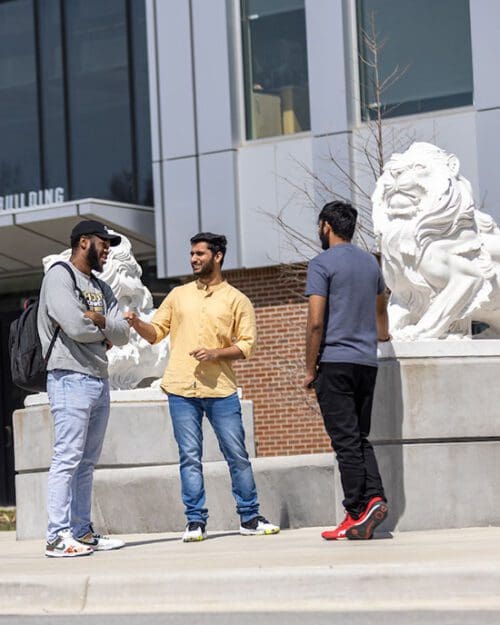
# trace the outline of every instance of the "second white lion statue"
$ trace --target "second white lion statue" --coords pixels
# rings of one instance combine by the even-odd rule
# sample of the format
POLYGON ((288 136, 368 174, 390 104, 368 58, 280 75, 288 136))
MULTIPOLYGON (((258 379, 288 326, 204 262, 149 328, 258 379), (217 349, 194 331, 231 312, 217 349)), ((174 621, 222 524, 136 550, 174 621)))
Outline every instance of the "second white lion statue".
POLYGON ((491 217, 475 208, 471 185, 459 172, 458 158, 429 143, 415 142, 403 153, 395 153, 386 164, 372 196, 374 229, 379 242, 384 275, 391 294, 389 309, 390 329, 393 338, 399 340, 458 338, 471 336, 471 321, 483 322, 489 336, 500 337, 500 230, 491 217))
MULTIPOLYGON (((163 341, 157 345, 152 346, 132 330, 129 343, 121 347, 114 347, 108 352, 110 389, 132 389, 147 383, 153 382, 162 376, 169 358, 169 339, 163 341)), ((155 312, 151 293, 141 281, 142 270, 133 255, 130 242, 124 235, 120 234, 122 241, 117 247, 111 247, 107 262, 102 273, 97 275, 102 279, 112 288, 122 312, 132 310, 138 313, 144 320, 149 321, 155 312)), ((47 256, 43 260, 44 272, 55 262, 61 260, 69 260, 72 251, 69 249, 59 254, 47 256)))

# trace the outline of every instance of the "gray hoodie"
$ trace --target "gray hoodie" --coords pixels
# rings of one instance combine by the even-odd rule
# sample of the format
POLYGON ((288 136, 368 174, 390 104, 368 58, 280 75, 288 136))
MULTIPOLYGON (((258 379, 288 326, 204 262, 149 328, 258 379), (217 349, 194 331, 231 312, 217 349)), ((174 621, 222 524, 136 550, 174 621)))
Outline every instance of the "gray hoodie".
POLYGON ((124 345, 129 341, 129 325, 123 318, 112 290, 106 283, 100 280, 101 290, 94 279, 80 272, 73 264, 68 263, 73 271, 78 286, 83 293, 90 309, 106 315, 106 326, 104 330, 99 329, 92 321, 83 316, 87 309, 80 295, 75 289, 70 275, 64 267, 56 266, 48 270, 43 280, 40 293, 38 317, 38 330, 44 356, 47 351, 57 325, 61 327, 48 362, 47 370, 62 369, 84 373, 101 378, 108 378, 108 368, 106 340, 117 346, 124 345))

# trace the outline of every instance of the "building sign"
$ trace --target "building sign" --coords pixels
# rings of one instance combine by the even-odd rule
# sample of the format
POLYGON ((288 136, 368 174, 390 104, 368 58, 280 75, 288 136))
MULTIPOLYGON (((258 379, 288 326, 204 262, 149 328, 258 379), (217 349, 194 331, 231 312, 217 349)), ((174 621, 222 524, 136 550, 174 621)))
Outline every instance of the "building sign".
POLYGON ((42 190, 25 192, 0 196, 0 210, 22 209, 24 208, 37 206, 64 202, 64 187, 57 187, 42 190))

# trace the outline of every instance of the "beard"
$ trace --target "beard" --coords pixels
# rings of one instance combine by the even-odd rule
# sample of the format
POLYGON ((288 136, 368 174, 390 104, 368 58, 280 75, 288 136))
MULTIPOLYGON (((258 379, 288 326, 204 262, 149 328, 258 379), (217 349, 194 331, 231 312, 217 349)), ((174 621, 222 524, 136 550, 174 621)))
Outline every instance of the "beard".
POLYGON ((103 268, 103 265, 99 259, 98 251, 94 241, 91 241, 90 245, 87 252, 87 261, 92 271, 102 272, 103 268))
POLYGON ((206 278, 212 275, 215 269, 215 262, 213 258, 204 264, 203 264, 199 270, 199 271, 195 272, 193 268, 193 274, 200 278, 206 278))
POLYGON ((328 236, 324 234, 323 230, 319 233, 319 237, 321 244, 321 248, 324 250, 328 250, 330 246, 329 243, 329 238, 328 236))

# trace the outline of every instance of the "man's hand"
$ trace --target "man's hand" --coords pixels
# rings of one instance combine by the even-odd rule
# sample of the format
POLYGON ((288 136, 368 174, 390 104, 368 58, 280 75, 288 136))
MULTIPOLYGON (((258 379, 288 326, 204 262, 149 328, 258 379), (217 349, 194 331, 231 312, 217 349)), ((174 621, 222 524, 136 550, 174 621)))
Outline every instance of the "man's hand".
POLYGON ((154 326, 150 323, 142 320, 134 311, 128 311, 123 314, 123 318, 128 322, 129 326, 133 328, 139 335, 151 344, 155 343, 157 336, 156 330, 154 326))
POLYGON ((135 325, 136 326, 139 319, 138 315, 134 312, 130 311, 126 311, 123 316, 126 321, 128 322, 129 326, 135 329, 135 325))
POLYGON ((326 297, 318 295, 310 295, 308 303, 308 311, 306 329, 305 369, 306 373, 303 383, 305 389, 310 390, 317 373, 317 365, 320 352, 324 326, 324 321, 327 301, 326 297))
POLYGON ((313 388, 312 384, 316 378, 316 373, 307 373, 304 378, 303 382, 303 386, 305 390, 313 390, 313 388))
POLYGON ((188 353, 199 361, 215 361, 218 357, 218 349, 208 349, 200 347, 188 353))
POLYGON ((84 317, 89 318, 93 322, 95 326, 99 327, 102 330, 104 330, 106 326, 106 320, 105 316, 101 313, 92 310, 88 310, 84 313, 84 317))

